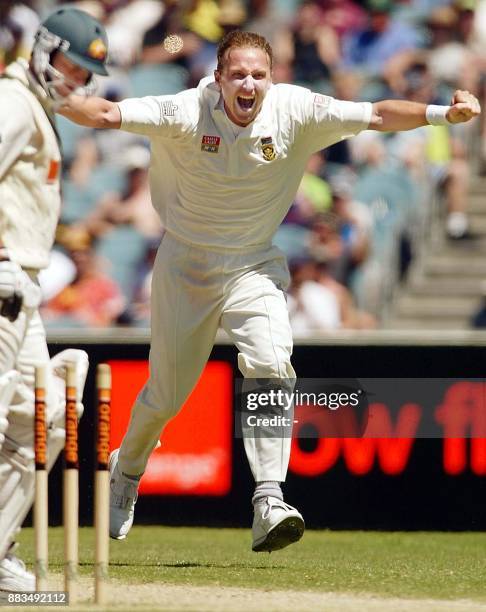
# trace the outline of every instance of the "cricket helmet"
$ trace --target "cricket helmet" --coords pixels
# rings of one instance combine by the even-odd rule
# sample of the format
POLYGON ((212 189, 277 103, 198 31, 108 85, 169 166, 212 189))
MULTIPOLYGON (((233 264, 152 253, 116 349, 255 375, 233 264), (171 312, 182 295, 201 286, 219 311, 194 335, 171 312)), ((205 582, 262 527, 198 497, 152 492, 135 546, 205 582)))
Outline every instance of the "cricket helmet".
MULTIPOLYGON (((59 95, 54 86, 54 81, 64 80, 63 75, 52 66, 53 53, 60 51, 72 62, 93 74, 108 75, 106 65, 108 41, 105 29, 99 22, 86 12, 72 7, 60 7, 48 16, 40 25, 36 34, 32 54, 32 66, 44 90, 54 99, 59 99, 59 95)), ((94 87, 93 78, 90 78, 85 88, 90 94, 94 87)))

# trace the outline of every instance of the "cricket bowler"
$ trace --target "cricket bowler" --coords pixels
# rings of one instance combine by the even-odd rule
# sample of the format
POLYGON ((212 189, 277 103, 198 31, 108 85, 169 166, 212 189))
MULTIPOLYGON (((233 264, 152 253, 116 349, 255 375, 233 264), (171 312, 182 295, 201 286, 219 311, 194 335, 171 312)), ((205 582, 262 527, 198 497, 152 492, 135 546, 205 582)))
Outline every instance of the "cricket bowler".
MULTIPOLYGON (((274 379, 276 384, 296 378, 291 364, 292 340, 285 297, 289 276, 284 256, 272 243, 272 237, 291 206, 310 154, 367 129, 386 131, 406 130, 432 123, 456 123, 470 120, 481 112, 476 98, 466 91, 456 91, 450 106, 432 106, 406 101, 356 102, 342 101, 290 84, 272 84, 272 50, 266 39, 255 33, 232 31, 219 43, 215 76, 203 79, 197 87, 172 96, 151 96, 114 103, 100 98, 68 97, 59 112, 76 122, 96 128, 118 128, 149 137, 152 153, 150 176, 152 201, 166 231, 159 248, 153 271, 150 376, 135 403, 126 435, 111 457, 111 537, 125 539, 133 522, 138 482, 168 420, 176 414, 195 385, 209 357, 219 326, 225 330, 237 347, 239 369, 246 379, 274 379)), ((244 439, 245 450, 256 484, 252 499, 254 511, 252 549, 257 552, 278 550, 300 539, 305 527, 300 511, 284 502, 281 487, 286 477, 290 452, 290 437, 249 436, 244 439)))

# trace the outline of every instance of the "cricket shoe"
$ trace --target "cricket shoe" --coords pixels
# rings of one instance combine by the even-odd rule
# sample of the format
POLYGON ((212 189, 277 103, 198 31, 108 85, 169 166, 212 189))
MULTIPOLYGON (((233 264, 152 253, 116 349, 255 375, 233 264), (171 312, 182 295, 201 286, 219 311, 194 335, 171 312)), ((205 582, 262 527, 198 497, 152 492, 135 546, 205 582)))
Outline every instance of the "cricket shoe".
POLYGON ((11 553, 7 553, 5 557, 0 562, 0 591, 27 592, 35 592, 36 582, 35 576, 31 572, 27 571, 23 561, 11 553))
POLYGON ((255 505, 254 512, 254 519, 252 527, 252 534, 253 538, 252 551, 257 552, 279 550, 297 541, 302 537, 305 527, 304 519, 297 509, 289 505, 282 500, 270 496, 255 505))
POLYGON ((134 509, 138 494, 137 492, 139 481, 126 476, 118 469, 118 457, 119 449, 115 449, 110 455, 109 465, 110 477, 110 537, 119 540, 125 539, 133 523, 134 517, 134 509))

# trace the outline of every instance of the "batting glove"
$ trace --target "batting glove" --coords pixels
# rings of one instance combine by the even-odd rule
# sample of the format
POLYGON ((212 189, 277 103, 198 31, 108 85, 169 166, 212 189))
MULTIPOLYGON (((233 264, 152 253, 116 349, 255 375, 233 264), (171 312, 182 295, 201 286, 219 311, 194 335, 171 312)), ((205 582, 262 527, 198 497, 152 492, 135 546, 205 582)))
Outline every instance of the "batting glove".
POLYGON ((12 297, 16 294, 20 295, 23 299, 23 303, 28 308, 37 308, 41 301, 41 292, 40 287, 36 285, 21 267, 15 262, 8 260, 4 260, 0 262, 0 299, 4 300, 12 297))
POLYGON ((11 297, 20 290, 21 277, 23 272, 20 266, 16 263, 9 260, 0 261, 0 299, 6 299, 11 297))

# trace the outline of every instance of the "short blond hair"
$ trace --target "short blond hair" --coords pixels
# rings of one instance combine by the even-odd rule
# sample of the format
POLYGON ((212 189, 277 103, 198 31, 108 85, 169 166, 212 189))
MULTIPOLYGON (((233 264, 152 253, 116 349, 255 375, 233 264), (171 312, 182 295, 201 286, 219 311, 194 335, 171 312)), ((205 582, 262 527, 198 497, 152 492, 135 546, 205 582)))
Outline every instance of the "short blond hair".
POLYGON ((273 52, 271 47, 267 40, 262 36, 256 33, 237 30, 233 30, 225 35, 219 43, 217 53, 217 70, 221 71, 223 67, 226 52, 233 48, 260 48, 266 53, 269 59, 270 69, 273 67, 273 52))

